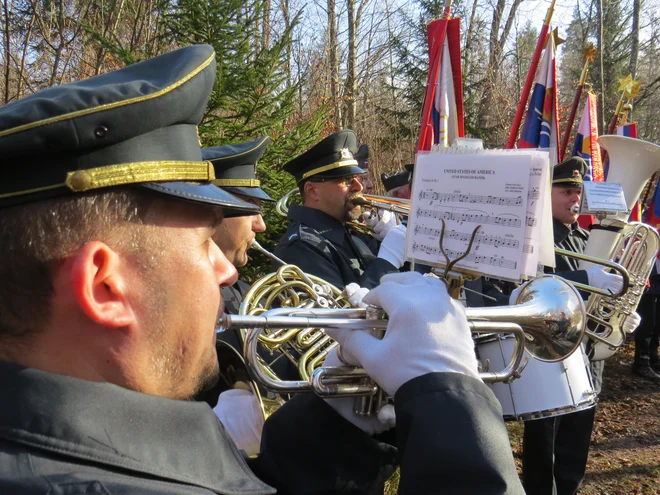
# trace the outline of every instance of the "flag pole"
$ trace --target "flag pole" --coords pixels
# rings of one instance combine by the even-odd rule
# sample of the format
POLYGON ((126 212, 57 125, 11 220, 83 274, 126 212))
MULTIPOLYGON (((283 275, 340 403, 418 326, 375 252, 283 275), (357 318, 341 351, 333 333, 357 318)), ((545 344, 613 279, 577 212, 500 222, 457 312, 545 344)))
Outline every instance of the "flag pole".
POLYGON ((510 149, 514 147, 523 115, 535 76, 543 49, 545 45, 554 10, 556 0, 552 0, 550 7, 548 8, 545 20, 539 36, 533 57, 521 95, 517 110, 507 143, 506 148, 510 149))
POLYGON ((633 79, 632 73, 625 78, 619 79, 620 85, 619 89, 622 93, 613 116, 609 125, 608 134, 613 134, 615 131, 622 113, 627 110, 624 104, 627 100, 630 105, 630 100, 634 99, 639 93, 641 86, 641 84, 633 79))
POLYGON ((585 62, 576 91, 570 112, 558 159, 559 162, 563 161, 572 131, 576 114, 582 95, 588 71, 589 64, 593 61, 597 52, 591 43, 584 51, 585 62))
POLYGON ((446 0, 444 9, 443 14, 443 19, 450 19, 451 15, 451 9, 453 2, 453 0, 446 0))

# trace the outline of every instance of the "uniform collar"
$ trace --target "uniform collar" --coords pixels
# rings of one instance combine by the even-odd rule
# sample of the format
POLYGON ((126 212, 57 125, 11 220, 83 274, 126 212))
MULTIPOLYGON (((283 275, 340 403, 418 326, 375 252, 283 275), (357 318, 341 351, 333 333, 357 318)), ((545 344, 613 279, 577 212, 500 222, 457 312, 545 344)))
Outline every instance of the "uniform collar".
POLYGON ((578 222, 575 222, 569 226, 567 226, 560 221, 553 217, 553 225, 554 243, 558 244, 564 241, 569 235, 572 232, 581 236, 586 240, 588 237, 588 233, 583 229, 579 226, 578 222))
POLYGON ((288 219, 307 225, 334 244, 339 245, 343 245, 345 235, 347 232, 344 226, 339 221, 320 210, 313 208, 297 205, 292 205, 289 210, 288 219))
POLYGON ((0 437, 12 442, 112 469, 123 469, 163 479, 206 488, 218 493, 241 494, 269 491, 269 487, 261 482, 249 469, 240 454, 207 404, 171 400, 131 391, 108 383, 91 382, 0 362, 0 403, 12 406, 0 408, 0 437))

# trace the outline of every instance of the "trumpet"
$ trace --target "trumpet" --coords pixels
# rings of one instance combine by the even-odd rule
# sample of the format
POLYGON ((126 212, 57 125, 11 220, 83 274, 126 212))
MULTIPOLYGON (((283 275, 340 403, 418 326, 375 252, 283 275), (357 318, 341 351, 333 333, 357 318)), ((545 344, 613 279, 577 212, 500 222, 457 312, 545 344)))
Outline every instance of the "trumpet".
MULTIPOLYGON (((507 382, 519 376, 525 364, 521 365, 525 350, 537 359, 548 362, 562 361, 576 350, 583 338, 586 320, 586 311, 580 294, 574 287, 559 277, 543 276, 524 284, 515 305, 489 308, 466 308, 466 315, 472 332, 477 334, 498 333, 515 334, 516 342, 509 364, 500 372, 487 372, 479 374, 486 383, 507 382)), ((378 388, 361 369, 350 367, 316 368, 308 380, 281 380, 262 370, 257 351, 257 345, 264 329, 295 329, 299 332, 312 328, 362 329, 381 332, 387 327, 386 315, 381 308, 356 308, 334 309, 289 307, 272 309, 258 316, 246 315, 222 315, 219 332, 229 329, 251 329, 246 336, 244 351, 253 378, 267 389, 278 392, 299 392, 312 391, 322 396, 372 396, 378 393, 378 388)))

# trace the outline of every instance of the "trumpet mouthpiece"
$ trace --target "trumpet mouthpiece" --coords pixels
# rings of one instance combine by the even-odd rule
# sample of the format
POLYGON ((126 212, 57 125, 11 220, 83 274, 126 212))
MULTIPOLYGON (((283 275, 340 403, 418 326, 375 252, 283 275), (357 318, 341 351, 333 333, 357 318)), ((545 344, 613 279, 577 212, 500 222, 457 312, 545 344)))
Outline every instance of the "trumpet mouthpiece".
POLYGON ((356 196, 350 200, 354 205, 365 206, 370 206, 371 204, 367 199, 362 196, 356 196))
POLYGON ((578 214, 580 210, 580 205, 578 204, 571 206, 571 212, 574 214, 578 214))

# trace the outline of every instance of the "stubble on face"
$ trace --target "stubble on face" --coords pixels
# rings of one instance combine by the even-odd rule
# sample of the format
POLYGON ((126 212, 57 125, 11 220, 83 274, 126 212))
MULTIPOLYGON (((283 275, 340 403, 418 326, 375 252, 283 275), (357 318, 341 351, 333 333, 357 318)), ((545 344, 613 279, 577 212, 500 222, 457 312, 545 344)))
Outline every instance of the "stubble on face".
MULTIPOLYGON (((166 268, 161 266, 162 255, 168 248, 168 241, 158 233, 157 228, 146 227, 146 231, 139 235, 137 244, 140 248, 134 254, 139 269, 142 285, 145 289, 143 304, 150 321, 144 323, 149 360, 148 369, 143 371, 149 374, 150 382, 157 384, 158 391, 157 395, 174 399, 187 400, 215 385, 219 378, 219 366, 215 346, 209 341, 208 357, 203 360, 204 366, 197 371, 191 370, 180 341, 181 335, 168 331, 168 312, 174 309, 164 307, 165 302, 171 300, 168 290, 173 281, 169 278, 166 268)), ((222 314, 225 306, 221 303, 218 309, 216 323, 222 314)), ((190 332, 203 330, 191 328, 190 332)))

